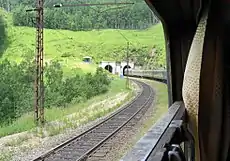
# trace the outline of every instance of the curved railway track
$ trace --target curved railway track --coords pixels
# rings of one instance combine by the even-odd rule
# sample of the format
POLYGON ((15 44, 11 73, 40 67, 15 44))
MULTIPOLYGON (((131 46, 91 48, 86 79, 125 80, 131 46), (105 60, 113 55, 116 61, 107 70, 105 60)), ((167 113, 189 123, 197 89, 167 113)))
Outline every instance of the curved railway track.
POLYGON ((110 139, 121 130, 136 117, 141 114, 143 115, 145 110, 149 108, 153 101, 154 92, 152 88, 148 85, 142 82, 136 80, 132 80, 136 83, 142 88, 141 92, 128 104, 101 122, 92 127, 86 131, 75 137, 50 150, 50 151, 35 159, 32 161, 81 161, 85 160, 110 139))

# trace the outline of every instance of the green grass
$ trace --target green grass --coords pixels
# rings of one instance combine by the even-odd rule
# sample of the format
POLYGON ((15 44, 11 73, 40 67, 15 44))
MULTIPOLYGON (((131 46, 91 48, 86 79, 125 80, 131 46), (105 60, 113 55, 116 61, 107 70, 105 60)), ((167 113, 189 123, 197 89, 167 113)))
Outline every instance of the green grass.
POLYGON ((25 141, 28 141, 26 140, 30 139, 29 135, 22 135, 24 136, 20 136, 16 138, 12 139, 5 143, 5 146, 15 146, 19 145, 25 141))
POLYGON ((145 82, 149 84, 154 88, 156 92, 154 108, 154 113, 152 117, 143 124, 145 125, 141 128, 140 129, 138 135, 136 137, 136 141, 138 141, 149 129, 150 128, 155 124, 158 119, 159 119, 167 112, 168 108, 168 100, 167 85, 156 81, 147 80, 145 79, 141 79, 145 82))
POLYGON ((167 85, 159 82, 145 79, 139 79, 149 84, 155 89, 156 93, 155 98, 155 102, 153 106, 154 111, 152 112, 154 113, 153 116, 146 120, 143 124, 143 126, 138 129, 138 131, 135 136, 132 137, 134 138, 131 138, 130 144, 126 144, 125 146, 121 148, 121 150, 117 156, 117 157, 112 160, 113 161, 121 160, 119 159, 124 156, 138 141, 156 122, 159 119, 167 112, 168 108, 168 98, 167 89, 167 85))
POLYGON ((4 152, 0 152, 0 161, 10 161, 12 158, 12 153, 8 151, 2 151, 4 152))
POLYGON ((155 104, 153 105, 154 111, 153 117, 150 118, 144 125, 140 131, 140 137, 143 136, 146 131, 160 118, 167 112, 168 108, 168 98, 167 85, 163 83, 155 81, 143 79, 141 79, 145 82, 149 84, 153 87, 156 92, 155 99, 155 104))
MULTIPOLYGON (((78 66, 83 56, 89 55, 93 57, 97 60, 104 59, 114 59, 115 54, 123 48, 126 49, 126 41, 117 31, 112 29, 95 31, 79 31, 77 32, 65 30, 57 30, 45 29, 44 33, 45 55, 45 60, 49 61, 51 59, 62 59, 64 63, 66 60, 69 64, 78 66), (63 55, 67 55, 69 57, 62 58, 63 55)), ((27 27, 8 27, 9 38, 11 43, 8 48, 4 54, 5 56, 19 60, 24 53, 34 51, 35 45, 35 29, 27 27)), ((126 36, 136 47, 146 46, 150 49, 155 45, 160 46, 164 45, 164 41, 162 28, 160 24, 143 31, 120 30, 120 32, 126 36)))
MULTIPOLYGON (((48 62, 51 60, 56 59, 60 60, 65 68, 66 73, 71 73, 71 69, 81 68, 83 72, 94 72, 97 65, 94 63, 104 60, 110 60, 119 59, 123 56, 121 55, 126 53, 126 48, 127 42, 117 30, 111 29, 102 30, 82 31, 55 30, 49 29, 44 29, 44 42, 45 46, 44 50, 45 58, 44 60, 48 62), (93 57, 94 64, 88 64, 82 63, 82 58, 85 56, 89 56, 93 57)), ((10 44, 6 50, 3 54, 3 58, 8 58, 15 61, 20 61, 25 53, 34 53, 35 47, 35 37, 36 35, 35 28, 27 27, 17 27, 12 25, 11 15, 8 15, 7 18, 8 25, 7 30, 10 44)), ((164 50, 164 38, 163 33, 162 26, 163 25, 159 24, 145 30, 118 30, 132 43, 130 47, 140 48, 147 47, 150 52, 154 45, 164 50)))
POLYGON ((146 126, 149 125, 149 127, 155 123, 163 114, 167 112, 168 108, 168 98, 167 85, 163 83, 157 82, 158 81, 143 80, 148 83, 155 89, 156 93, 156 98, 155 96, 156 102, 154 108, 155 112, 154 113, 154 118, 153 116, 151 120, 149 120, 149 124, 146 124, 146 126))
MULTIPOLYGON (((108 92, 105 94, 97 96, 85 102, 78 104, 70 105, 69 107, 63 108, 56 108, 46 109, 45 112, 45 117, 47 122, 63 118, 65 116, 73 113, 82 111, 90 105, 96 103, 105 99, 116 95, 117 94, 121 92, 125 92, 129 91, 126 89, 125 82, 125 81, 126 80, 117 78, 112 81, 111 86, 108 92)), ((0 127, 0 137, 29 130, 35 127, 35 125, 33 119, 33 113, 29 113, 24 115, 15 121, 15 122, 8 126, 2 127, 0 127)))
MULTIPOLYGON (((121 36, 117 30, 110 29, 104 30, 80 31, 77 32, 64 30, 58 30, 44 29, 44 41, 45 47, 44 51, 45 57, 45 61, 48 62, 52 60, 59 60, 63 68, 65 77, 77 72, 78 73, 95 72, 97 66, 96 61, 107 60, 113 60, 122 57, 120 56, 126 52, 126 40, 121 36), (87 64, 82 62, 82 57, 89 56, 93 57, 94 64, 87 64)), ((3 13, 5 18, 7 21, 7 31, 10 44, 3 54, 3 58, 7 58, 13 61, 20 62, 24 54, 30 53, 34 53, 35 47, 35 38, 36 34, 34 28, 26 27, 16 27, 12 25, 11 15, 3 13)), ((140 48, 147 47, 150 51, 153 45, 163 49, 164 54, 164 41, 163 32, 161 24, 159 24, 145 30, 118 30, 130 40, 132 44, 131 47, 140 48)), ((90 104, 114 95, 125 90, 125 81, 117 80, 112 82, 111 90, 106 94, 98 96, 84 103, 70 106, 70 107, 63 109, 56 108, 48 109, 45 112, 46 121, 51 121, 60 118, 77 110, 85 108, 90 104)), ((34 127, 33 120, 33 113, 29 113, 24 115, 12 124, 8 126, 0 128, 0 137, 11 134, 28 130, 34 127)))

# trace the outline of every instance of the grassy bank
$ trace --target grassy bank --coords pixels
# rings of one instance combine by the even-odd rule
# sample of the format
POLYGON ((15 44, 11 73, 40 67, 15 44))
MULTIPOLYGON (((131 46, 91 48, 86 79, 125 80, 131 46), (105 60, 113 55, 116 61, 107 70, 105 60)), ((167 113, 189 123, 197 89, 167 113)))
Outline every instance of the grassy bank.
POLYGON ((141 136, 160 118, 167 112, 168 108, 168 99, 167 86, 166 84, 155 81, 150 80, 142 79, 145 82, 149 84, 155 89, 156 93, 155 100, 155 104, 153 105, 154 113, 153 117, 150 117, 152 118, 148 120, 143 128, 144 129, 141 129, 142 132, 140 134, 141 136))
MULTIPOLYGON (((116 78, 118 79, 113 80, 110 87, 110 90, 105 94, 97 96, 85 102, 78 104, 70 105, 69 107, 65 108, 55 108, 47 109, 45 111, 45 117, 47 122, 48 122, 63 118, 64 116, 69 115, 73 113, 81 113, 85 109, 89 106, 98 102, 104 100, 108 98, 114 97, 119 93, 123 92, 127 92, 131 91, 125 88, 125 80, 116 78)), ((27 113, 21 117, 12 124, 8 126, 2 127, 0 127, 0 137, 29 130, 35 127, 35 125, 33 119, 33 113, 27 113)), ((90 118, 85 118, 87 122, 87 120, 92 120, 96 118, 98 115, 98 118, 101 114, 103 115, 109 112, 110 112, 110 110, 98 111, 95 106, 94 112, 92 109, 93 113, 92 112, 90 116, 87 116, 90 118)), ((77 119, 82 115, 78 115, 79 116, 75 118, 77 119)))
MULTIPOLYGON (((82 57, 88 55, 94 57, 95 61, 100 61, 103 59, 114 60, 114 55, 117 58, 121 57, 122 54, 125 54, 126 48, 126 40, 121 36, 117 30, 110 29, 106 30, 80 31, 77 32, 65 30, 57 30, 45 29, 44 33, 45 53, 45 60, 54 59, 59 59, 63 60, 63 63, 66 64, 73 65, 81 67, 82 66, 78 63, 82 61, 82 57)), ((35 28, 9 26, 7 31, 8 31, 9 40, 10 44, 4 54, 4 57, 12 58, 14 60, 20 60, 21 56, 26 52, 33 52, 35 47, 35 28)), ((138 48, 147 47, 150 51, 154 44, 155 45, 160 48, 164 49, 164 41, 163 32, 161 24, 159 24, 148 29, 139 31, 137 30, 120 30, 120 32, 126 36, 132 43, 132 47, 133 45, 138 48)))
MULTIPOLYGON (((124 30, 106 29, 102 30, 82 31, 55 30, 49 29, 44 29, 44 59, 47 63, 51 60, 59 60, 67 73, 71 74, 71 69, 75 69, 77 70, 82 69, 82 72, 94 72, 97 65, 96 62, 99 62, 103 60, 119 60, 126 55, 127 42, 122 35, 124 35, 131 42, 130 49, 131 53, 140 52, 140 55, 143 51, 150 53, 153 47, 163 51, 160 52, 164 55, 164 39, 162 26, 163 25, 159 24, 145 30, 124 30), (88 64, 82 63, 82 58, 85 56, 91 56, 93 59, 93 64, 88 64)), ((12 19, 11 15, 5 14, 7 24, 7 28, 8 41, 7 48, 4 52, 0 54, 3 58, 7 58, 11 60, 19 62, 24 54, 29 53, 34 53, 35 47, 35 37, 36 35, 35 28, 27 27, 20 27, 12 25, 12 19)))
POLYGON ((124 156, 140 139, 156 122, 159 118, 160 118, 167 112, 168 108, 168 100, 167 85, 164 84, 159 82, 145 79, 138 79, 147 83, 153 87, 156 93, 154 103, 151 109, 153 114, 150 114, 150 118, 148 115, 148 118, 140 124, 137 131, 135 131, 136 135, 132 137, 130 141, 123 147, 122 147, 118 153, 117 157, 112 160, 113 161, 121 160, 119 159, 124 156))

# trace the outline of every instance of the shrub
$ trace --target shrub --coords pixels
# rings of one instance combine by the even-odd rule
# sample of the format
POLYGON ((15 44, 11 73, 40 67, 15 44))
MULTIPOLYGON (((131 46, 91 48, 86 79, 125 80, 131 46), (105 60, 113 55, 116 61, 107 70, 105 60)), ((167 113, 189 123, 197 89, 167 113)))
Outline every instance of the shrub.
MULTIPOLYGON (((44 82, 45 86, 45 107, 48 108, 53 107, 53 106, 62 108, 71 103, 77 103, 91 98, 95 96, 107 92, 110 82, 106 73, 99 67, 94 75, 90 73, 83 75, 79 75, 77 74, 69 78, 64 79, 63 74, 62 67, 58 61, 53 61, 45 65, 44 82)), ((33 62, 30 56, 26 56, 23 62, 19 64, 14 63, 4 60, 0 65, 0 70, 1 74, 0 81, 0 125, 8 124, 23 114, 27 112, 33 111, 34 83, 34 71, 35 67, 33 62)))

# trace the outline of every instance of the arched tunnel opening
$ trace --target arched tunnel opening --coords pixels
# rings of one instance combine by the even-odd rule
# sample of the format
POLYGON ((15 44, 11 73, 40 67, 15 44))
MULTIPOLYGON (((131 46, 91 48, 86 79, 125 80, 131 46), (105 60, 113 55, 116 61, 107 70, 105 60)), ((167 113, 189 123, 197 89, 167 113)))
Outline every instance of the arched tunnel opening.
POLYGON ((126 65, 123 69, 123 75, 125 76, 126 75, 125 72, 126 70, 132 68, 130 66, 126 65))
POLYGON ((105 69, 111 73, 112 73, 113 68, 112 67, 111 65, 107 65, 106 64, 105 69))

